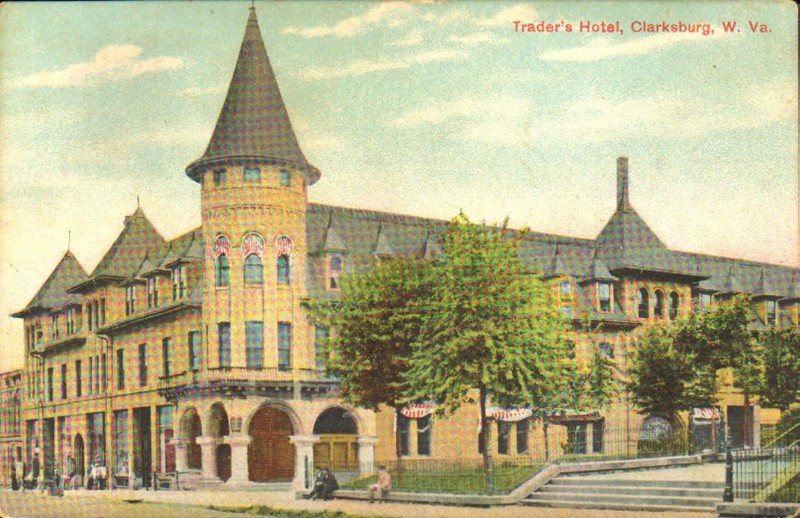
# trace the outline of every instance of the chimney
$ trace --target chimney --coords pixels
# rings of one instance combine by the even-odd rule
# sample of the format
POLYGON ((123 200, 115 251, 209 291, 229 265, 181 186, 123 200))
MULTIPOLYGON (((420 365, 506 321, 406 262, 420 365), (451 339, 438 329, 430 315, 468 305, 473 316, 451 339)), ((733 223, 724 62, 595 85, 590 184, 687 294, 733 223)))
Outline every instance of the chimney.
POLYGON ((617 210, 624 210, 630 208, 628 188, 628 157, 618 157, 617 162, 617 210))

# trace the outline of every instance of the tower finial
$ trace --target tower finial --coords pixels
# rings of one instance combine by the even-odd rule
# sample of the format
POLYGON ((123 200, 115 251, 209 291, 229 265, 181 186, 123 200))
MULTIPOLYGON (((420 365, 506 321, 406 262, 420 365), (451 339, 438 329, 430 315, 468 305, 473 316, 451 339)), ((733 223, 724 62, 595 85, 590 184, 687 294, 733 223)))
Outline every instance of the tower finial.
POLYGON ((68 242, 67 251, 68 253, 71 249, 71 230, 68 230, 68 242))
POLYGON ((137 193, 137 209, 141 208, 140 207, 140 197, 137 193))

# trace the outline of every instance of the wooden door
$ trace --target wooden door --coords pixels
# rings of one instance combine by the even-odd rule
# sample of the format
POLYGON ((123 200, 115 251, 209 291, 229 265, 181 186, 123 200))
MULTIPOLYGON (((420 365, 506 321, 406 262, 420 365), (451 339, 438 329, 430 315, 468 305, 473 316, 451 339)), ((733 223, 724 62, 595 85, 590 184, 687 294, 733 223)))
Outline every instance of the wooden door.
POLYGON ((294 478, 295 450, 294 446, 290 443, 289 438, 294 432, 290 418, 285 412, 271 407, 263 407, 253 417, 249 429, 252 441, 248 448, 248 455, 249 477, 251 481, 262 482, 290 481, 294 478))

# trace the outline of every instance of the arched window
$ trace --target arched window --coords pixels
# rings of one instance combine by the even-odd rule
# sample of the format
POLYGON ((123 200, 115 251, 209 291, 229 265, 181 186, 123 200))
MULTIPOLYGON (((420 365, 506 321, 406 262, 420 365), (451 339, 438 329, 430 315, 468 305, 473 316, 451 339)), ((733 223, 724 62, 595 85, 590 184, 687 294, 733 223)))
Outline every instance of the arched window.
POLYGON ((328 280, 329 278, 328 287, 332 290, 337 290, 341 289, 340 280, 343 268, 343 258, 339 255, 332 255, 328 261, 328 280))
POLYGON ((278 284, 290 284, 291 280, 290 262, 288 254, 282 254, 277 257, 277 274, 278 284))
POLYGON ((654 316, 659 319, 663 318, 664 314, 665 299, 664 294, 660 289, 655 292, 655 297, 654 316))
POLYGON ((649 293, 646 288, 641 288, 638 293, 638 317, 644 319, 649 318, 649 293))
POLYGON ((670 293, 670 303, 669 316, 670 320, 674 320, 677 318, 679 306, 680 304, 680 300, 679 296, 677 292, 674 291, 670 293))
POLYGON ((264 250, 264 242, 262 237, 254 233, 245 236, 243 243, 243 252, 244 258, 243 273, 245 285, 263 285, 263 262, 262 257, 264 250))
POLYGON ((263 263, 261 257, 256 254, 252 254, 245 257, 243 270, 244 276, 244 283, 247 285, 259 285, 263 284, 263 263))
POLYGON ((229 287, 229 261, 227 255, 222 254, 218 256, 215 261, 215 269, 216 287, 229 287))

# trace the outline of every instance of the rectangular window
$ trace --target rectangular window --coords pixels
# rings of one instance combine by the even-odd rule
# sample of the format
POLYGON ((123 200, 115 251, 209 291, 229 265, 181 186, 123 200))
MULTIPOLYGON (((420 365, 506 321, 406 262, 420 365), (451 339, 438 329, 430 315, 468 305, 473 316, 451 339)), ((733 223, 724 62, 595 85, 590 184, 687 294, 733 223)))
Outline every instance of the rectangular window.
POLYGON ((593 453, 603 453, 604 447, 604 427, 605 421, 602 419, 597 421, 593 422, 592 427, 592 449, 593 453))
POLYGON ((71 335, 75 333, 77 328, 76 327, 76 315, 77 311, 75 306, 72 306, 66 309, 66 324, 67 328, 66 329, 67 335, 71 335))
POLYGON ((89 445, 88 459, 94 459, 98 457, 103 458, 105 457, 105 440, 104 413, 100 412, 101 413, 95 413, 87 414, 87 424, 89 445))
POLYGON ((61 365, 61 399, 67 399, 68 395, 67 382, 67 363, 61 365))
POLYGON ((223 186, 226 181, 226 169, 218 169, 213 172, 213 178, 214 186, 223 186))
POLYGON ((343 270, 343 259, 339 254, 329 256, 327 264, 328 268, 328 288, 331 290, 341 290, 340 280, 343 270))
POLYGON ((96 312, 98 313, 99 325, 104 325, 106 321, 106 300, 104 297, 99 300, 99 310, 96 312))
POLYGON ((200 355, 202 340, 202 334, 198 331, 191 331, 188 333, 189 355, 189 366, 190 370, 195 371, 199 370, 200 366, 200 355))
POLYGON ((397 418, 397 425, 399 433, 400 447, 400 454, 403 456, 408 456, 410 452, 410 419, 401 414, 396 414, 397 418))
POLYGON ((185 295, 186 290, 185 273, 185 265, 179 265, 172 269, 172 282, 173 300, 177 300, 182 299, 185 295))
POLYGON ((147 279, 147 304, 148 308, 152 308, 158 305, 157 277, 151 277, 147 279))
POLYGON ((135 311, 135 287, 132 285, 125 287, 125 316, 132 315, 135 311))
POLYGON ((114 468, 114 474, 120 476, 128 476, 128 465, 129 461, 128 456, 127 426, 128 422, 128 410, 114 411, 114 444, 116 464, 114 468))
POLYGON ((231 353, 230 330, 230 323, 226 322, 222 322, 218 324, 218 335, 219 357, 219 367, 230 367, 231 363, 231 353))
POLYGON ((101 371, 100 390, 105 393, 107 390, 107 358, 105 352, 101 356, 101 371))
POLYGON ((47 385, 46 387, 47 401, 51 403, 54 399, 54 390, 53 386, 54 382, 54 368, 50 366, 47 370, 47 376, 46 381, 47 385))
POLYGON ((250 369, 259 369, 263 368, 263 321, 246 321, 246 366, 250 369))
POLYGON ((162 473, 173 473, 176 469, 176 460, 175 445, 171 443, 174 434, 173 425, 173 406, 162 406, 157 408, 158 422, 158 451, 159 467, 158 471, 162 473))
POLYGON ((93 385, 94 365, 94 361, 93 357, 89 357, 89 364, 87 384, 88 388, 88 394, 92 395, 93 391, 93 385))
POLYGON ((99 394, 100 388, 100 374, 101 370, 100 355, 95 356, 95 369, 94 388, 94 392, 99 394))
POLYGON ((75 365, 75 383, 76 397, 82 397, 82 364, 81 360, 76 360, 75 365))
POLYGON ((279 370, 287 371, 291 369, 292 328, 290 323, 282 322, 278 324, 278 366, 279 370))
POLYGON ((530 419, 525 419, 516 422, 516 445, 518 454, 524 454, 528 452, 529 437, 530 429, 530 419))
POLYGON ((330 328, 326 326, 315 326, 315 347, 316 365, 317 369, 321 371, 325 370, 329 352, 328 351, 328 347, 330 335, 330 328))
POLYGON ((509 453, 509 449, 511 429, 511 423, 504 421, 497 421, 498 435, 498 440, 497 453, 502 455, 506 455, 509 453))
POLYGON ((429 415, 417 419, 417 454, 423 456, 427 456, 431 454, 431 431, 432 423, 431 416, 429 415))
POLYGON ((57 314, 51 316, 51 338, 54 339, 58 339, 59 337, 59 317, 57 314))
POLYGON ((88 302, 86 306, 87 324, 87 328, 90 332, 93 328, 93 316, 92 301, 88 302))
POLYGON ((117 390, 123 390, 125 387, 125 374, 124 353, 124 349, 117 349, 116 354, 116 363, 117 385, 117 390))
POLYGON ((766 311, 767 325, 775 326, 778 322, 777 309, 777 305, 776 301, 772 300, 766 300, 766 311))
POLYGON ((565 450, 565 453, 580 454, 586 454, 587 449, 586 436, 586 424, 567 425, 567 442, 565 450))
POLYGON ((602 282, 598 284, 598 297, 599 311, 602 312, 607 313, 611 311, 612 287, 610 283, 602 282))
POLYGON ((713 303, 713 297, 711 293, 701 292, 700 295, 700 306, 703 308, 711 307, 713 303))
POLYGON ((167 337, 162 339, 162 364, 163 376, 166 377, 170 376, 172 373, 171 343, 171 338, 167 337))
POLYGON ((244 173, 243 177, 245 182, 261 182, 261 169, 257 167, 244 167, 244 173))
POLYGON ((147 352, 147 344, 140 344, 138 348, 139 370, 139 383, 140 387, 144 387, 147 385, 148 377, 147 352))

